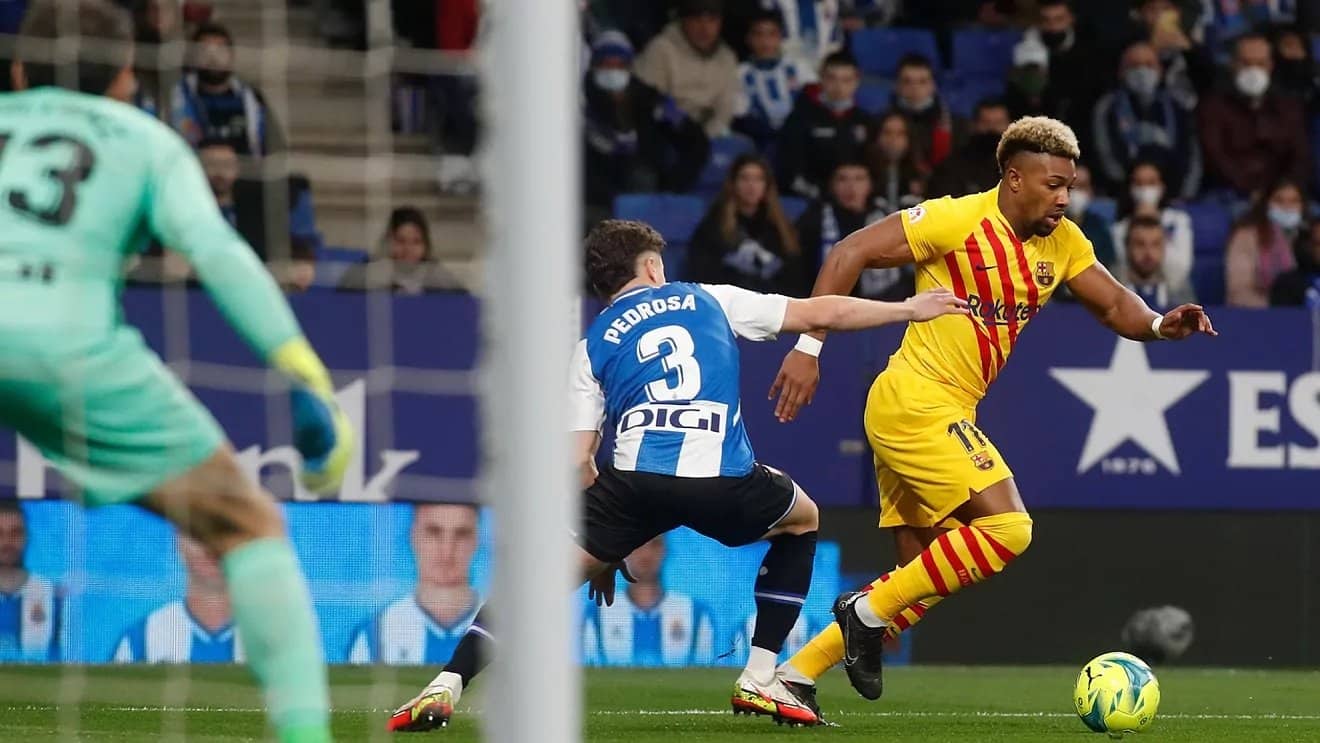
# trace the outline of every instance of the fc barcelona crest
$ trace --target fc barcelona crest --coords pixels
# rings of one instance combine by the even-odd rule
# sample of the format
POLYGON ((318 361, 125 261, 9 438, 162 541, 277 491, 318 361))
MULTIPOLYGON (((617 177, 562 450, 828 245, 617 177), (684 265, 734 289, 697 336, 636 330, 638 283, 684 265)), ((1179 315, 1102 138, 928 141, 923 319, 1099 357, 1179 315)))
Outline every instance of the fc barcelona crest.
POLYGON ((1035 278, 1038 284, 1043 287, 1051 286, 1054 282, 1055 278, 1054 265, 1052 261, 1039 261, 1036 263, 1035 278))

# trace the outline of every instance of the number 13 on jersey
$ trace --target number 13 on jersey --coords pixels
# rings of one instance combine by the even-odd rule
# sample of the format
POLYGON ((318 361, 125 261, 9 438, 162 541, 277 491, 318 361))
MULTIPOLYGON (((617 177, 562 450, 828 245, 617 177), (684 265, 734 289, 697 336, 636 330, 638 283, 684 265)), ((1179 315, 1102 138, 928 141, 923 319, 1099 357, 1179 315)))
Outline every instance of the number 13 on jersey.
MULTIPOLYGON (((10 155, 10 159, 28 157, 35 158, 37 172, 51 183, 40 190, 54 189, 54 197, 41 204, 37 203, 28 190, 14 185, 4 190, 2 203, 19 213, 49 226, 62 226, 71 220, 77 205, 77 186, 91 175, 96 162, 91 148, 79 139, 60 134, 46 133, 14 147, 19 151, 10 155)), ((5 158, 13 137, 12 133, 0 131, 0 175, 4 172, 5 158)))

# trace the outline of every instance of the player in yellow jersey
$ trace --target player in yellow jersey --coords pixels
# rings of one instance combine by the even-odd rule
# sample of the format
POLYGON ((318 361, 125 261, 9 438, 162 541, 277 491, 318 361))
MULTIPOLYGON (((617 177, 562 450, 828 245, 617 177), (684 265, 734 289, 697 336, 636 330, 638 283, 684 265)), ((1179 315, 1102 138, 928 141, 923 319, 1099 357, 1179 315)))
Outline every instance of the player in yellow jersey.
MULTIPOLYGON (((863 422, 873 451, 881 503, 880 527, 893 529, 900 566, 864 591, 842 594, 834 606, 836 621, 779 669, 781 678, 811 696, 815 679, 842 659, 854 688, 871 700, 882 693, 881 648, 884 641, 914 624, 940 599, 997 573, 1028 548, 1033 528, 1009 467, 988 437, 976 427, 976 406, 1004 366, 1025 327, 1059 287, 1065 284, 1099 321, 1123 337, 1141 341, 1186 338, 1198 332, 1216 335, 1201 306, 1184 304, 1161 316, 1117 282, 1095 258, 1092 246, 1078 226, 1064 217, 1080 151, 1075 134, 1064 123, 1039 116, 1016 121, 1003 134, 996 153, 1002 177, 997 188, 970 196, 929 200, 849 235, 831 251, 816 280, 813 295, 850 293, 863 269, 915 264, 917 290, 946 287, 968 301, 972 314, 909 324, 900 347, 870 388, 863 422)), ((825 334, 804 335, 786 359, 771 389, 779 421, 790 422, 812 397, 819 380, 818 356, 825 334)))

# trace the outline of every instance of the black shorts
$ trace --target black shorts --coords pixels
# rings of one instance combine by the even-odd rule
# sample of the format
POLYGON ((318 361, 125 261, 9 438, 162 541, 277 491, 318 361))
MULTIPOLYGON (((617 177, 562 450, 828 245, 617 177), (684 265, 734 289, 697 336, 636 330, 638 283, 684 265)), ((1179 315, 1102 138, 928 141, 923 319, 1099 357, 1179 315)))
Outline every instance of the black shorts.
POLYGON ((787 515, 794 505, 797 489, 792 479, 783 473, 757 463, 751 473, 741 477, 683 478, 650 473, 618 470, 611 466, 603 468, 594 484, 584 491, 585 527, 578 540, 581 546, 594 557, 605 562, 617 562, 654 537, 681 526, 686 526, 727 546, 741 546, 758 541, 787 515))

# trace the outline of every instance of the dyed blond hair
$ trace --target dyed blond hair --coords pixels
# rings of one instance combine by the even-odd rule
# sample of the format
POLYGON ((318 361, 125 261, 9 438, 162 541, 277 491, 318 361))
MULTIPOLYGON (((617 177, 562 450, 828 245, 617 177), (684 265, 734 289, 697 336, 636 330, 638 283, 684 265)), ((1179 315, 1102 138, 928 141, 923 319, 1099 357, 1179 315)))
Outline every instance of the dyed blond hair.
POLYGON ((1076 161, 1080 156, 1080 148, 1076 135, 1069 126, 1056 119, 1040 116, 1032 116, 1019 119, 1011 124, 1002 135, 997 148, 996 157, 1001 173, 1005 170, 1008 161, 1020 152, 1040 153, 1067 158, 1076 161))

